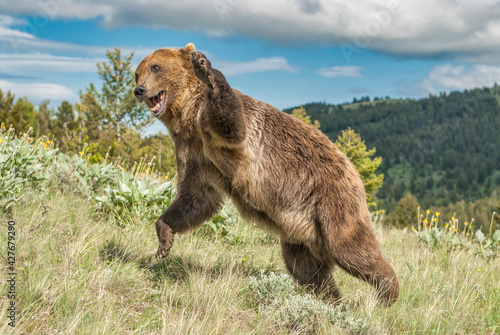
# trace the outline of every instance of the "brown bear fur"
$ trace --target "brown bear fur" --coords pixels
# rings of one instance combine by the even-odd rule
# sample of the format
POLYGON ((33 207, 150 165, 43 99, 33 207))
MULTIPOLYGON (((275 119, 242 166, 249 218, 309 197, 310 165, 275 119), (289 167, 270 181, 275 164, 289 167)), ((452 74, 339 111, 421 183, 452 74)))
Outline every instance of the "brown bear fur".
POLYGON ((222 74, 211 67, 211 63, 191 43, 181 49, 160 49, 145 58, 137 68, 135 93, 138 99, 145 102, 167 127, 175 144, 178 179, 176 198, 157 221, 156 227, 160 245, 157 252, 158 259, 166 256, 172 246, 174 234, 194 229, 213 216, 220 208, 226 198, 230 198, 244 218, 255 222, 280 236, 283 257, 288 270, 299 283, 324 290, 333 298, 339 299, 340 295, 331 273, 335 265, 375 286, 381 302, 390 305, 398 298, 399 292, 396 274, 382 254, 371 224, 363 183, 351 162, 324 134, 267 104, 245 95, 231 88, 222 74))

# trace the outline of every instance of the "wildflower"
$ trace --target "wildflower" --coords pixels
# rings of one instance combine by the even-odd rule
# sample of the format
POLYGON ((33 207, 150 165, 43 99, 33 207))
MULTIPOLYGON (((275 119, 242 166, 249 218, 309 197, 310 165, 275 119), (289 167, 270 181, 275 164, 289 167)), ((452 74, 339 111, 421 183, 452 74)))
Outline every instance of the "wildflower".
POLYGON ((23 271, 24 271, 25 268, 23 267, 22 266, 20 270, 23 271))
POLYGON ((244 258, 242 258, 241 261, 244 262, 247 260, 244 258))
POLYGON ((426 218, 423 222, 427 224, 428 222, 428 220, 426 218))
POLYGON ((453 221, 456 219, 453 217, 450 219, 453 221))
POLYGON ((4 129, 6 128, 4 122, 1 123, 1 128, 4 129))
POLYGON ((449 227, 449 224, 446 224, 445 227, 449 227))
POLYGON ((412 225, 411 230, 414 230, 414 227, 412 225))
POLYGON ((441 214, 438 212, 436 212, 435 215, 438 216, 441 214))
POLYGON ((428 208, 426 211, 427 214, 430 214, 430 210, 428 208))
POLYGON ((432 221, 437 221, 437 219, 438 218, 434 217, 433 216, 432 221))
POLYGON ((3 141, 0 137, 0 145, 1 143, 2 145, 3 141))
POLYGON ((482 271, 480 270, 482 269, 478 269, 478 272, 482 271))
POLYGON ((464 222, 464 225, 467 225, 468 223, 469 222, 464 222))

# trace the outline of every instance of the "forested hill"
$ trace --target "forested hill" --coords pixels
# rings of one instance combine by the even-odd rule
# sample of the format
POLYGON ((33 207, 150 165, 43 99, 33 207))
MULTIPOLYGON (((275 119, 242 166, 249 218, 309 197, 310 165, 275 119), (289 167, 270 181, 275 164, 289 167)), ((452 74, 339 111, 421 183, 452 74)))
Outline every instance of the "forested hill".
MULTIPOLYGON (((405 193, 409 192, 418 198, 422 206, 445 206, 449 203, 461 200, 470 201, 489 196, 494 188, 500 185, 500 86, 441 95, 418 100, 407 100, 377 99, 370 101, 367 97, 353 104, 333 105, 322 103, 311 103, 303 105, 312 120, 318 120, 321 125, 321 130, 334 141, 343 129, 350 127, 362 136, 369 148, 375 147, 377 151, 376 155, 384 159, 379 171, 385 174, 385 181, 377 196, 382 202, 382 207, 392 207, 405 193)), ((284 111, 289 113, 293 108, 284 111)))

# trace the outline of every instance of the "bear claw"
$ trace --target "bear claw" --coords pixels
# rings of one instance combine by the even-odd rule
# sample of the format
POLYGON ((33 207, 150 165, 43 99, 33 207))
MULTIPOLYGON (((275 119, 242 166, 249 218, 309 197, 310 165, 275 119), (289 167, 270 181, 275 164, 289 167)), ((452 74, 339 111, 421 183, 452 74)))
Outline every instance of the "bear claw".
POLYGON ((160 245, 156 253, 156 257, 158 261, 159 261, 168 255, 169 251, 170 250, 165 247, 167 246, 164 246, 160 245))

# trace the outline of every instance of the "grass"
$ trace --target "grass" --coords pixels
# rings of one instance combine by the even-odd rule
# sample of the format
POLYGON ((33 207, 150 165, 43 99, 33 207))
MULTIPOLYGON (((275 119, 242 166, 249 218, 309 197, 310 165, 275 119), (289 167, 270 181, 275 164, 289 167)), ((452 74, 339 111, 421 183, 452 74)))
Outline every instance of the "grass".
MULTIPOLYGON (((116 225, 116 218, 97 216, 86 198, 67 191, 54 191, 47 195, 30 189, 30 194, 11 206, 10 214, 2 214, 1 253, 7 258, 7 220, 12 219, 16 222, 17 322, 15 329, 7 325, 6 312, 9 301, 4 293, 0 299, 1 311, 0 334, 300 334, 305 333, 334 334, 363 332, 378 334, 451 334, 500 334, 500 263, 498 258, 489 260, 471 255, 466 251, 450 251, 445 248, 427 246, 411 233, 375 226, 376 233, 390 262, 398 273, 401 289, 400 299, 390 308, 376 307, 374 289, 338 270, 334 273, 343 295, 345 308, 341 311, 343 323, 326 318, 325 308, 335 309, 310 293, 294 286, 291 291, 270 290, 270 296, 281 301, 279 305, 268 304, 256 294, 251 284, 269 274, 286 274, 281 258, 278 240, 252 225, 238 218, 224 238, 205 228, 177 237, 170 254, 164 262, 156 263, 153 258, 157 243, 153 221, 137 214, 127 220, 136 224, 116 225), (353 328, 346 317, 368 323, 368 328, 353 328), (303 320, 300 324, 290 319, 289 308, 295 308, 303 320), (303 314, 311 305, 314 311, 303 314)), ((3 273, 7 273, 7 267, 3 261, 3 273)))

